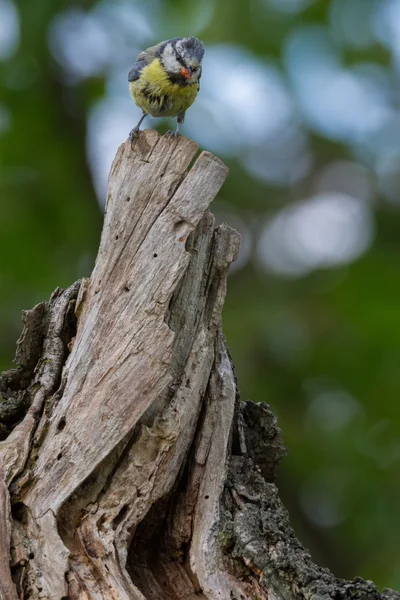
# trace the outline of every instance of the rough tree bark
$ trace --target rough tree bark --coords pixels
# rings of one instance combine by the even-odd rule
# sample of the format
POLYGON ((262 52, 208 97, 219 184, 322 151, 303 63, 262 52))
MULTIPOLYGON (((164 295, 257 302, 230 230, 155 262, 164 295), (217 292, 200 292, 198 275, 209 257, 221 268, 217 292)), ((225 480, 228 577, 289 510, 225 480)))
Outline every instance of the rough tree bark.
POLYGON ((294 535, 274 481, 277 464, 285 452, 276 420, 267 405, 240 401, 232 362, 221 329, 221 311, 225 295, 227 268, 238 252, 239 235, 225 224, 216 228, 208 207, 227 177, 227 168, 219 159, 204 151, 191 168, 198 146, 184 138, 160 137, 156 131, 144 131, 132 150, 128 142, 120 147, 111 169, 105 219, 98 257, 90 280, 81 280, 66 290, 56 289, 48 303, 42 303, 24 313, 24 329, 17 346, 16 369, 3 373, 0 380, 0 573, 0 599, 39 599, 229 600, 350 599, 400 599, 399 593, 388 590, 379 593, 371 582, 338 580, 328 570, 317 567, 294 535))

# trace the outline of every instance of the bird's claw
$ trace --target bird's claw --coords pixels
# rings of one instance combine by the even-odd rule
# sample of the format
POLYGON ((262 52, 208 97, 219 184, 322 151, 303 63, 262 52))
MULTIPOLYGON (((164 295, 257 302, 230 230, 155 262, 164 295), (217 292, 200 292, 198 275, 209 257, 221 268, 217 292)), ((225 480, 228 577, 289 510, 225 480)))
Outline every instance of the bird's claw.
POLYGON ((129 134, 129 138, 132 148, 132 145, 136 138, 138 137, 139 133, 139 128, 136 127, 132 129, 129 134))
POLYGON ((165 135, 169 137, 173 137, 175 138, 179 136, 180 134, 180 132, 176 130, 172 131, 173 130, 168 130, 165 135))

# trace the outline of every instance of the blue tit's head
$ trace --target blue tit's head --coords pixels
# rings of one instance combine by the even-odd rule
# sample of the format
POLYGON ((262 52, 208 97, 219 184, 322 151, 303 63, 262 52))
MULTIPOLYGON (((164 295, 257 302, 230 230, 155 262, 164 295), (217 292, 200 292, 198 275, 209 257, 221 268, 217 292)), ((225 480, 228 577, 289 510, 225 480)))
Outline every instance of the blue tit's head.
POLYGON ((159 57, 171 81, 180 85, 191 85, 195 83, 200 79, 201 73, 201 65, 204 53, 204 46, 197 38, 193 37, 187 38, 174 38, 164 43, 159 50, 159 57))

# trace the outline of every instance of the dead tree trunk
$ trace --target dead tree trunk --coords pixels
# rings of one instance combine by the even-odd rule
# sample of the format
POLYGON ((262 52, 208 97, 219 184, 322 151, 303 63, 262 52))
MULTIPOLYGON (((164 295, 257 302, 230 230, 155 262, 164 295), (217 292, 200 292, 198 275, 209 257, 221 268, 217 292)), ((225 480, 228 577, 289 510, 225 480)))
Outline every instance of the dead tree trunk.
POLYGON ((238 252, 239 235, 225 224, 216 228, 208 207, 227 177, 227 168, 215 157, 204 151, 190 168, 198 147, 186 138, 172 139, 146 130, 132 150, 128 142, 120 147, 112 166, 103 232, 93 276, 53 294, 50 300, 24 313, 24 330, 17 347, 16 369, 3 373, 0 380, 0 580, 0 599, 82 599, 187 600, 198 598, 217 600, 362 599, 400 599, 400 594, 389 590, 379 593, 371 582, 337 580, 328 570, 317 567, 295 537, 273 481, 277 464, 285 452, 275 420, 267 405, 240 402, 231 360, 221 329, 221 311, 225 295, 227 268, 238 252))

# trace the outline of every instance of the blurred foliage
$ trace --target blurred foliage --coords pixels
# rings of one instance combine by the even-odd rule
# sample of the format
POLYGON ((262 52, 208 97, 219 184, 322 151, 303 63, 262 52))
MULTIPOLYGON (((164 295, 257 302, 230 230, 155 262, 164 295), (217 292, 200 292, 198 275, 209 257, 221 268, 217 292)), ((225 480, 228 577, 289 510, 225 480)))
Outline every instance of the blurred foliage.
MULTIPOLYGON (((231 273, 223 325, 236 365, 243 398, 269 402, 277 413, 289 454, 282 464, 279 485, 297 533, 319 563, 329 566, 338 576, 371 578, 380 586, 400 587, 399 557, 400 445, 400 314, 399 309, 400 211, 400 104, 399 100, 400 4, 397 0, 211 0, 197 4, 184 0, 59 1, 0 0, 0 367, 9 367, 20 328, 20 312, 49 297, 53 289, 90 274, 99 241, 105 177, 117 145, 136 121, 137 112, 128 95, 125 75, 139 50, 160 39, 194 33, 205 42, 210 63, 205 63, 202 91, 185 124, 186 133, 222 156, 231 167, 231 175, 214 207, 217 217, 235 226, 243 235, 242 255, 231 273), (262 102, 256 103, 262 75, 264 83, 262 102), (230 81, 229 95, 219 97, 230 81), (207 81, 213 67, 217 76, 207 81), (256 141, 258 128, 265 132, 256 141), (241 79, 235 79, 242 64, 241 79)), ((150 121, 147 126, 167 126, 150 121)))

